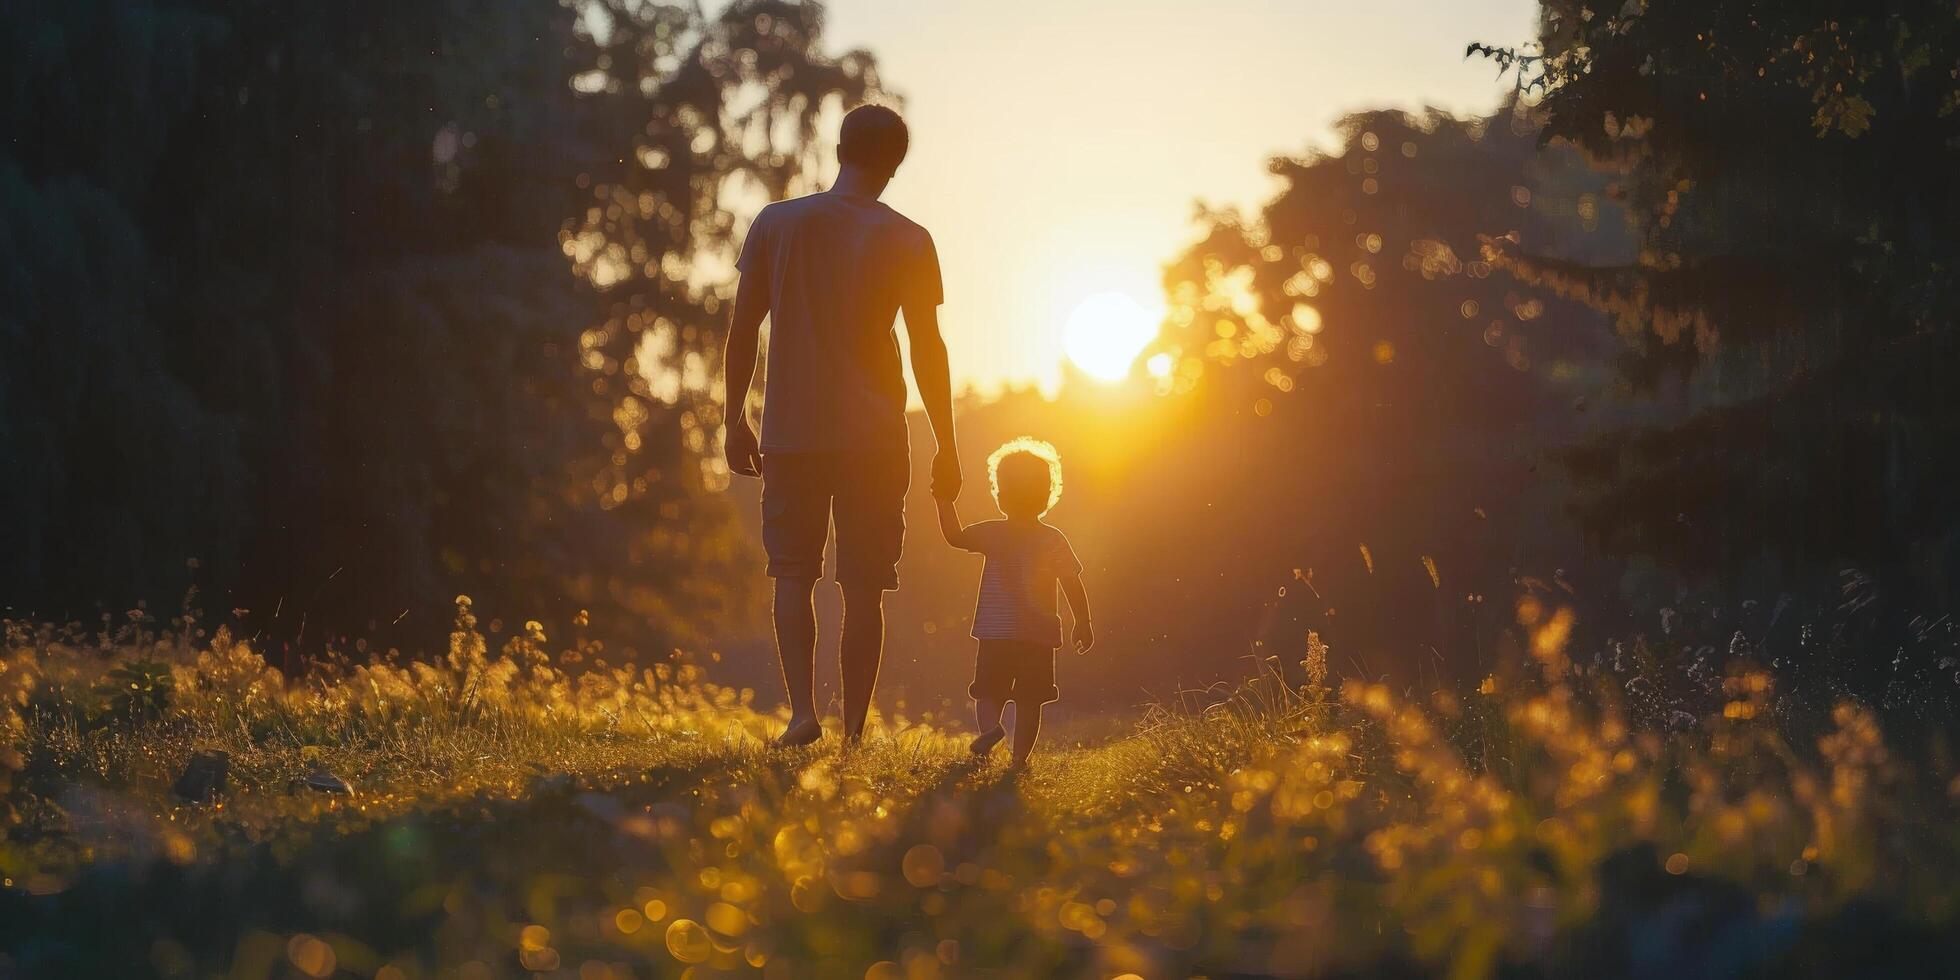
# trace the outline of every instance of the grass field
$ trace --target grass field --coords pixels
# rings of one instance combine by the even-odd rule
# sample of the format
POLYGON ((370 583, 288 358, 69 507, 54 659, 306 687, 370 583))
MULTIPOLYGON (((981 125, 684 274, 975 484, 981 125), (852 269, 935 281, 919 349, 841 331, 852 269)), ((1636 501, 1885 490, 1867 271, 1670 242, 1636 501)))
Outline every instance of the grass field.
POLYGON ((552 644, 535 625, 491 652, 464 599, 449 651, 426 662, 335 662, 286 678, 225 631, 138 622, 88 635, 9 623, 0 674, 0 820, 0 976, 482 977, 542 974, 586 978, 748 975, 776 977, 1683 976, 1940 975, 1955 960, 1956 784, 1938 761, 1905 764, 1865 709, 1840 703, 1820 736, 1793 738, 1773 715, 1771 675, 1742 661, 1714 679, 1707 715, 1650 725, 1617 681, 1576 668, 1567 657, 1568 615, 1528 605, 1516 665, 1473 692, 1412 699, 1379 685, 1329 678, 1317 639, 1303 643, 1296 687, 1268 672, 1207 706, 1153 709, 1127 736, 1043 752, 1026 772, 968 760, 958 721, 883 715, 861 748, 764 749, 779 720, 685 662, 640 669, 607 664, 596 643, 552 644), (209 804, 179 801, 170 786, 195 750, 229 753, 229 787, 209 804), (315 791, 301 781, 317 769, 345 778, 352 794, 315 791))

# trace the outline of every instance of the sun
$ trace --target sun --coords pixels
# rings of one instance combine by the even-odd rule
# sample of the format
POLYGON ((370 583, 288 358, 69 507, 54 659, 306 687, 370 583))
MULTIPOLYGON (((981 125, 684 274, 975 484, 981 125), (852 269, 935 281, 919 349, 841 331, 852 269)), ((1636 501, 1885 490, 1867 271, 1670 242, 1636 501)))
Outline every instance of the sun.
POLYGON ((1105 382, 1120 381, 1128 375, 1137 357, 1156 336, 1161 317, 1126 293, 1104 292, 1088 296, 1078 304, 1068 318, 1063 330, 1063 348, 1069 360, 1085 374, 1105 382))

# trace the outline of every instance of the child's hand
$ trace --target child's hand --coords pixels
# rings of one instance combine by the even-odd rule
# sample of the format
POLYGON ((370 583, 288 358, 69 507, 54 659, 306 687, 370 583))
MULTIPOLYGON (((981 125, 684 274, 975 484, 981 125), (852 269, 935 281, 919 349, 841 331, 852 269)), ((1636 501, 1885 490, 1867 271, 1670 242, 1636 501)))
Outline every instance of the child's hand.
POLYGON ((1096 642, 1092 623, 1085 621, 1077 621, 1074 627, 1073 634, 1073 644, 1078 655, 1085 654, 1093 648, 1096 642))

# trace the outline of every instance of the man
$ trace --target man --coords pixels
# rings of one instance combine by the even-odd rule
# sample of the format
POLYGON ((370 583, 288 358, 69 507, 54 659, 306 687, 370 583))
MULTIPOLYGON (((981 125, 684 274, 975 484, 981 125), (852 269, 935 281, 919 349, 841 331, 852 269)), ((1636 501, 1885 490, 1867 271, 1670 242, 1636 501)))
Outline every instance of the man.
POLYGON ((814 703, 815 618, 811 594, 825 567, 824 545, 833 519, 837 538, 835 574, 846 607, 840 653, 846 740, 861 738, 882 656, 884 636, 882 593, 895 589, 904 533, 904 500, 910 477, 905 387, 894 329, 895 314, 904 312, 913 372, 937 445, 931 492, 940 499, 956 499, 962 484, 953 426, 947 354, 936 317, 943 290, 936 253, 928 232, 878 200, 909 148, 908 127, 894 111, 880 106, 861 106, 842 121, 837 181, 828 191, 767 205, 754 220, 738 260, 740 277, 725 349, 726 460, 734 474, 762 477, 763 537, 774 587, 774 626, 792 717, 777 746, 807 745, 823 735, 814 703), (744 409, 755 369, 760 325, 766 313, 772 318, 760 443, 744 409))

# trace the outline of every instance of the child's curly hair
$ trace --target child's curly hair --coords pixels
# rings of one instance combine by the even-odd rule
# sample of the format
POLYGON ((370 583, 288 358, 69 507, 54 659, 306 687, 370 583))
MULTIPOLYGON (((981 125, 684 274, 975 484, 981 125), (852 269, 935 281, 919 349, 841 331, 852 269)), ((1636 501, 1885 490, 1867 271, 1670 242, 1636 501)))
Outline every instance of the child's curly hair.
POLYGON ((1002 469, 1008 470, 1008 496, 1015 496, 1017 491, 1033 497, 1039 493, 1032 481, 1046 477, 1046 501, 1035 510, 1037 516, 1052 508, 1061 496, 1063 484, 1059 453, 1050 442, 1025 436, 1009 441, 990 454, 987 463, 990 485, 995 500, 1007 511, 1007 501, 1003 499, 1002 469))

